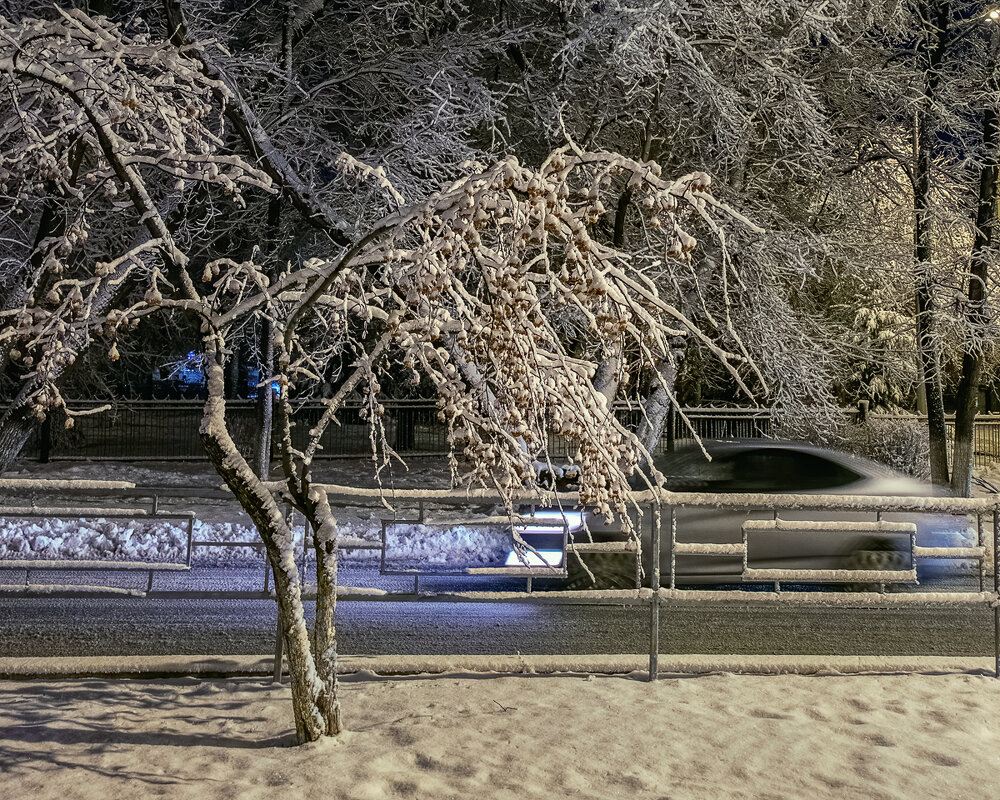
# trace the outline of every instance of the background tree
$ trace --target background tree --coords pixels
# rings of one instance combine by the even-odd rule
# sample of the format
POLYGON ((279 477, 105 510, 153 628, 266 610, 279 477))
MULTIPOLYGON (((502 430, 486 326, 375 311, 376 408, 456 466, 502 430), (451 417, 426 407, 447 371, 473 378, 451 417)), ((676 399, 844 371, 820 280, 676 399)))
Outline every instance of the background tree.
MULTIPOLYGON (((947 21, 957 32, 950 44, 937 35, 941 4, 924 0, 830 4, 819 7, 807 0, 754 4, 693 0, 648 4, 480 3, 464 6, 420 0, 299 4, 280 0, 222 6, 201 0, 161 0, 155 3, 76 3, 108 16, 130 35, 151 35, 181 48, 208 39, 223 47, 186 50, 226 119, 217 132, 223 151, 242 154, 278 191, 245 193, 246 208, 217 213, 215 195, 196 189, 172 197, 164 179, 162 217, 183 251, 199 265, 221 257, 267 261, 298 264, 345 246, 396 206, 391 195, 344 181, 334 163, 342 150, 384 167, 403 196, 422 197, 437 191, 464 161, 488 162, 513 155, 538 164, 569 135, 583 146, 657 162, 666 174, 706 171, 719 197, 767 230, 766 238, 734 232, 725 248, 699 247, 685 272, 653 266, 660 256, 633 186, 612 174, 596 231, 649 269, 659 291, 719 347, 751 358, 761 373, 748 378, 755 397, 789 421, 808 419, 826 441, 834 434, 838 401, 854 405, 876 378, 899 382, 902 403, 921 340, 938 353, 944 390, 967 349, 979 353, 988 329, 965 314, 978 174, 986 66, 983 3, 952 0, 947 21), (894 319, 893 347, 854 335, 861 319, 894 319), (930 311, 920 314, 899 295, 898 287, 922 282, 930 311), (914 236, 931 255, 915 259, 914 236), (919 174, 929 177, 925 192, 917 191, 919 174), (921 129, 926 147, 912 147, 921 129)), ((568 315, 559 328, 570 351, 601 362, 594 381, 608 398, 627 398, 643 412, 642 440, 652 447, 676 398, 675 375, 684 373, 692 337, 669 340, 654 369, 639 369, 636 352, 596 352, 597 343, 568 315)), ((65 220, 63 189, 51 184, 49 191, 7 204, 15 213, 0 217, 0 263, 8 276, 2 307, 15 314, 65 220)), ((28 368, 3 356, 0 385, 11 402, 0 421, 0 467, 10 463, 36 421, 28 368)), ((121 198, 96 198, 91 205, 103 211, 72 259, 109 262, 149 236, 122 224, 121 198)), ((8 0, 10 19, 56 16, 55 8, 32 0, 8 0)), ((250 359, 266 349, 262 324, 248 322, 238 334, 250 359)), ((714 397, 731 402, 747 397, 724 373, 712 378, 714 397)), ((15 106, 4 106, 3 134, 12 148, 20 135, 15 106)), ((118 293, 131 291, 126 281, 109 283, 118 293)), ((987 322, 992 316, 989 292, 982 306, 987 322)))

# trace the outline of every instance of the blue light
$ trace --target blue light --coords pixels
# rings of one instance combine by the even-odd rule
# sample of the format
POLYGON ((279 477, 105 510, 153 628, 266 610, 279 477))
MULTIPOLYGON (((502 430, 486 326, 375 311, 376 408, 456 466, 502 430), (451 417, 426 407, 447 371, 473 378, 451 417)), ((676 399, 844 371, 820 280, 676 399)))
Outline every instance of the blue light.
MULTIPOLYGON (((561 524, 565 519, 565 523, 569 530, 576 530, 583 527, 583 512, 579 511, 560 511, 556 509, 546 509, 537 511, 531 515, 530 520, 541 520, 544 522, 555 521, 560 523, 556 529, 558 532, 563 529, 561 524)), ((533 531, 545 526, 548 531, 549 525, 537 526, 532 522, 525 523, 525 527, 530 527, 533 531)))

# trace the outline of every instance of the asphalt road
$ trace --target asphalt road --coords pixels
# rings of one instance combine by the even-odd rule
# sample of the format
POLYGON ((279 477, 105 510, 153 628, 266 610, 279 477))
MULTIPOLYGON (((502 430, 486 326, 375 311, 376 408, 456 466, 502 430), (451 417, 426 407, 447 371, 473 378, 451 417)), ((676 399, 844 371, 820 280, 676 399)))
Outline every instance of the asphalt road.
MULTIPOLYGON (((660 648, 661 653, 740 654, 792 654, 989 656, 994 650, 992 611, 984 608, 874 609, 723 607, 684 607, 666 607, 661 613, 660 648)), ((588 654, 645 652, 648 648, 648 609, 549 605, 342 601, 338 607, 338 635, 342 654, 588 654)), ((206 600, 31 597, 0 599, 0 656, 120 655, 133 654, 259 654, 272 652, 275 626, 275 604, 266 600, 206 600)))

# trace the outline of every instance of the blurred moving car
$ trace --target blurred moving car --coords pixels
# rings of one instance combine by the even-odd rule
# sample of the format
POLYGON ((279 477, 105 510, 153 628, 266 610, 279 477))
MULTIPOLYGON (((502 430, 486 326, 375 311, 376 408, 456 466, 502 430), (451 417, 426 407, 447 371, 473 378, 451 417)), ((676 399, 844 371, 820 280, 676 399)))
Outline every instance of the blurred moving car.
MULTIPOLYGON (((785 441, 751 440, 704 442, 711 461, 696 447, 686 447, 654 458, 654 467, 663 475, 666 488, 678 492, 702 492, 711 494, 756 493, 930 497, 945 494, 931 485, 868 460, 828 449, 785 441)), ((837 531, 747 531, 747 566, 752 569, 867 570, 902 570, 911 568, 910 537, 905 533, 865 531, 865 523, 875 522, 874 511, 781 510, 781 520, 807 520, 823 522, 860 523, 857 532, 842 524, 837 531)), ((677 510, 677 543, 741 543, 743 523, 750 519, 773 520, 773 512, 683 506, 677 510)), ((966 517, 928 513, 884 513, 880 519, 889 522, 908 522, 916 524, 916 545, 928 547, 974 545, 966 517)), ((675 558, 676 584, 742 582, 743 578, 743 554, 717 555, 678 553, 675 558)), ((598 559, 594 566, 603 586, 634 586, 634 569, 624 565, 620 556, 612 571, 606 565, 616 559, 598 559)), ((586 524, 596 542, 622 538, 620 521, 608 524, 594 514, 586 514, 586 524)), ((918 577, 921 581, 947 569, 949 559, 918 559, 918 577)), ((648 512, 641 523, 645 572, 649 575, 651 532, 648 512)), ((668 529, 661 537, 661 572, 667 584, 671 544, 668 529)), ((640 475, 630 481, 635 490, 647 488, 640 475)), ((572 531, 577 540, 585 540, 582 522, 572 531)), ((590 581, 580 579, 578 569, 574 583, 586 586, 590 581)))

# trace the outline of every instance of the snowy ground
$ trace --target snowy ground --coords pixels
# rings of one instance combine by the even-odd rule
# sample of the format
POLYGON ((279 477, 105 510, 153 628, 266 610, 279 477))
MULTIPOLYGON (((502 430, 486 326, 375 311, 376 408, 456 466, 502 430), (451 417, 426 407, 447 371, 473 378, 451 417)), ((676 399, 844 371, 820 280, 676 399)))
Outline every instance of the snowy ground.
MULTIPOLYGON (((44 464, 32 461, 22 461, 9 471, 2 473, 2 477, 17 478, 29 478, 99 480, 123 480, 146 486, 189 487, 219 487, 223 483, 208 461, 175 461, 130 463, 114 461, 55 461, 44 464)), ((397 463, 381 474, 382 482, 386 489, 423 487, 432 488, 448 488, 450 477, 447 460, 439 456, 421 456, 407 458, 406 467, 397 463)), ((318 459, 312 467, 315 481, 374 488, 377 484, 374 463, 371 458, 318 459)), ((280 471, 275 467, 271 476, 280 480, 280 471)))
POLYGON ((292 748, 289 690, 257 679, 136 681, 82 680, 0 682, 0 782, 5 797, 39 800, 105 800, 110 797, 231 798, 310 797, 349 800, 368 798, 658 798, 716 800, 731 798, 873 798, 977 800, 1000 796, 1000 680, 972 675, 756 676, 725 674, 644 681, 640 677, 550 676, 491 677, 464 675, 385 679, 363 673, 342 683, 347 733, 338 739, 292 748))

